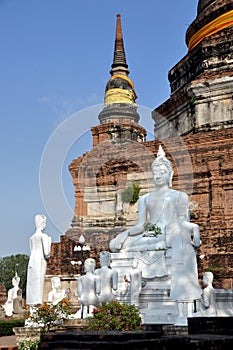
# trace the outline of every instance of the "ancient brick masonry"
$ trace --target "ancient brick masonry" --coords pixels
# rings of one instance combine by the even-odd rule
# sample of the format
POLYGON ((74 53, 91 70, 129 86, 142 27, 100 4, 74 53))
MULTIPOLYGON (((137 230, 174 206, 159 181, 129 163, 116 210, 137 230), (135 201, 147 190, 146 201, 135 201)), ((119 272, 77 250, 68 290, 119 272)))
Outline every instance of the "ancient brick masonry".
MULTIPOLYGON (((163 146, 168 156, 173 162, 175 171, 173 183, 173 187, 186 192, 190 195, 191 207, 191 220, 200 225, 202 245, 197 255, 206 255, 203 260, 198 260, 200 276, 204 270, 211 269, 215 276, 215 287, 230 288, 233 275, 233 169, 233 128, 219 130, 198 134, 187 135, 182 137, 165 140, 163 146), (191 158, 191 169, 189 162, 191 158)), ((92 254, 98 256, 99 250, 108 249, 109 240, 125 228, 126 222, 123 217, 121 225, 115 221, 105 227, 102 221, 91 222, 90 226, 75 226, 67 231, 66 236, 61 236, 61 243, 53 243, 51 256, 48 266, 49 274, 56 274, 73 273, 74 267, 69 263, 74 257, 73 247, 82 232, 91 246, 92 254)), ((142 169, 150 172, 150 165, 161 141, 144 142, 140 147, 135 147, 134 156, 124 169, 121 162, 106 163, 102 154, 102 172, 100 177, 94 179, 98 188, 116 182, 126 182, 126 173, 135 174, 143 179, 142 169), (140 162, 141 168, 136 165, 140 162), (149 150, 148 154, 145 150, 149 150)), ((77 172, 82 156, 72 163, 72 173, 75 185, 77 180, 74 176, 77 172), (74 171, 74 163, 77 167, 74 171)), ((90 158, 88 163, 94 167, 95 154, 90 158)), ((80 199, 78 190, 76 193, 76 201, 79 208, 80 199)), ((86 207, 83 212, 79 212, 80 218, 86 215, 86 207)), ((120 153, 111 156, 120 159, 120 153)), ((106 154, 110 154, 111 148, 109 143, 110 148, 106 150, 106 154)), ((127 142, 123 147, 127 148, 127 142)))
MULTIPOLYGON (((182 139, 187 148, 192 161, 193 173, 191 200, 191 204, 195 204, 191 213, 191 219, 200 225, 202 244, 198 255, 205 255, 204 259, 198 261, 200 274, 207 269, 211 269, 215 277, 215 286, 222 288, 231 288, 233 275, 233 173, 233 128, 225 130, 215 131, 198 134, 183 136, 182 139)), ((176 156, 176 163, 182 164, 182 156, 179 155, 179 148, 171 145, 172 150, 176 156)), ((184 171, 182 182, 185 189, 187 184, 184 178, 189 176, 184 171)), ((176 176, 174 182, 174 187, 178 186, 176 176)), ((170 141, 166 141, 167 146, 170 141)), ((183 165, 185 170, 185 163, 183 165)), ((188 186, 186 190, 189 191, 188 186)))
MULTIPOLYGON (((233 113, 232 97, 233 55, 233 46, 232 42, 233 26, 231 25, 211 35, 206 37, 196 46, 187 53, 169 72, 168 76, 171 89, 171 97, 152 112, 152 116, 155 121, 156 130, 155 131, 156 137, 161 138, 174 136, 174 130, 183 135, 188 133, 203 132, 211 130, 232 127, 233 113)), ((187 46, 192 37, 195 33, 213 20, 226 13, 233 10, 233 4, 231 0, 217 0, 212 2, 206 9, 199 12, 197 17, 188 28, 186 35, 187 46)))
MULTIPOLYGON (((48 260, 47 271, 46 275, 60 275, 75 276, 81 273, 82 266, 76 265, 72 265, 70 261, 76 261, 81 258, 80 254, 73 249, 78 242, 78 236, 73 239, 69 237, 68 232, 66 237, 65 235, 60 236, 60 242, 56 242, 52 243, 51 250, 51 256, 48 260)), ((96 257, 97 253, 95 248, 92 244, 91 248, 91 252, 84 252, 82 258, 85 259, 89 257, 96 257)))

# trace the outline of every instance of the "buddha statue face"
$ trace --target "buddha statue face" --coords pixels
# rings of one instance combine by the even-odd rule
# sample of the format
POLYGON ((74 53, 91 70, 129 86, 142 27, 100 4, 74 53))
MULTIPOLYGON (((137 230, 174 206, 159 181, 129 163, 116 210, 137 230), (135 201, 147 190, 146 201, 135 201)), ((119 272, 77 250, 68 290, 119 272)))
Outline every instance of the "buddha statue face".
POLYGON ((152 171, 156 187, 160 188, 166 186, 168 186, 169 188, 170 180, 170 174, 168 171, 168 170, 165 165, 157 165, 152 167, 152 171))
POLYGON ((172 163, 167 159, 163 150, 161 146, 160 145, 157 157, 152 164, 152 173, 154 178, 155 184, 157 188, 162 188, 168 186, 168 187, 172 187, 172 180, 173 174, 172 163))
POLYGON ((59 289, 61 286, 61 281, 59 277, 52 277, 51 280, 51 284, 53 289, 59 289))
POLYGON ((12 280, 12 284, 14 287, 18 286, 20 282, 20 277, 16 274, 18 273, 16 273, 12 280))

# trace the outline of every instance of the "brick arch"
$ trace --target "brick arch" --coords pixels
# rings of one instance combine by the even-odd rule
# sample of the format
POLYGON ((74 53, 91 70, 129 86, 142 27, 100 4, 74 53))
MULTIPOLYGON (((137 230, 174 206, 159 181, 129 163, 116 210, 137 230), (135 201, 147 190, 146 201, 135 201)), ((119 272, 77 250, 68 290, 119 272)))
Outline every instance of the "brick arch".
POLYGON ((150 170, 151 164, 156 156, 146 147, 144 145, 137 142, 125 142, 121 143, 103 142, 86 154, 79 167, 77 182, 81 191, 84 191, 86 187, 96 187, 103 183, 107 185, 112 185, 118 181, 117 174, 121 173, 125 174, 133 172, 138 172, 145 173, 145 178, 149 177, 147 174, 150 170))
POLYGON ((132 172, 137 173, 142 171, 142 169, 140 169, 139 165, 130 160, 122 159, 114 159, 112 160, 105 162, 107 163, 102 164, 96 174, 96 186, 104 186, 108 185, 121 186, 121 185, 126 183, 127 174, 132 173, 132 172))

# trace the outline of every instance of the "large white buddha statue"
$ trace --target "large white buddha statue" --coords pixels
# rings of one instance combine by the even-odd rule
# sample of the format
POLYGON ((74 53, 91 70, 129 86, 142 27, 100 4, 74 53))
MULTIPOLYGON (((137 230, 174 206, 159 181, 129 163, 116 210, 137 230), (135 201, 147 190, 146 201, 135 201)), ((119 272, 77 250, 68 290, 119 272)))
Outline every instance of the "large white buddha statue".
POLYGON ((164 249, 170 246, 170 241, 169 237, 166 233, 166 231, 171 231, 171 228, 182 224, 182 222, 188 220, 188 215, 189 203, 187 194, 183 192, 172 189, 172 178, 173 174, 172 163, 167 159, 161 145, 158 151, 157 157, 152 164, 152 172, 155 184, 155 190, 140 197, 138 203, 138 224, 121 233, 110 242, 110 248, 112 252, 127 251, 142 251, 149 250, 164 249), (157 226, 161 229, 161 233, 156 236, 151 236, 151 232, 145 232, 145 225, 148 222, 157 226))
MULTIPOLYGON (((198 276, 196 256, 196 249, 200 244, 200 240, 199 225, 189 222, 189 201, 187 193, 172 189, 172 180, 173 172, 172 163, 167 159, 161 145, 158 151, 157 157, 152 164, 152 172, 155 184, 155 190, 140 197, 138 204, 138 223, 134 226, 119 234, 110 242, 110 248, 113 253, 124 252, 135 252, 135 257, 147 256, 150 250, 150 254, 156 254, 156 251, 169 250, 171 258, 170 285, 170 298, 177 302, 179 318, 177 322, 190 315, 193 313, 193 300, 200 300, 201 290, 198 281, 198 276), (149 222, 159 228, 160 234, 154 235, 145 229, 145 225, 149 222)), ((147 269, 152 268, 156 272, 159 268, 163 260, 159 260, 159 264, 148 265, 147 269)))

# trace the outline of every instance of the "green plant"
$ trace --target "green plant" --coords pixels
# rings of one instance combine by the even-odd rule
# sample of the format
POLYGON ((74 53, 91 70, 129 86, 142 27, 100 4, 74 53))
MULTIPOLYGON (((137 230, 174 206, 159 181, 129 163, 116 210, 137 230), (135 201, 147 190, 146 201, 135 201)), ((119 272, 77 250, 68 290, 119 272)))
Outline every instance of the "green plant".
POLYGON ((144 234, 144 236, 158 236, 156 235, 162 234, 162 231, 160 227, 155 224, 153 224, 149 222, 144 224, 144 229, 146 232, 150 232, 150 234, 148 235, 149 234, 144 234))
POLYGON ((12 320, 0 320, 0 337, 3 336, 7 336, 14 335, 13 328, 18 327, 23 327, 25 322, 25 320, 23 319, 14 320, 10 319, 12 320))
POLYGON ((196 98, 194 97, 193 96, 190 100, 190 104, 194 104, 196 102, 196 98))
POLYGON ((112 131, 110 130, 108 130, 107 133, 110 137, 111 140, 112 138, 112 131))
POLYGON ((137 202, 139 198, 140 186, 134 183, 133 184, 128 186, 122 193, 122 202, 127 203, 133 204, 137 202))
POLYGON ((138 330, 140 329, 140 325, 142 321, 138 310, 135 306, 130 304, 122 303, 113 300, 113 301, 104 303, 97 308, 93 312, 93 317, 89 317, 89 325, 88 330, 106 330, 111 331, 115 330, 122 331, 127 331, 138 330))
POLYGON ((34 323, 38 324, 39 327, 41 327, 41 333, 45 333, 49 332, 50 329, 56 325, 60 325, 66 317, 67 318, 70 314, 71 306, 69 301, 65 298, 62 299, 62 300, 55 305, 51 303, 46 303, 46 302, 37 307, 29 317, 30 321, 34 323))
POLYGON ((207 269, 206 267, 206 271, 215 273, 220 271, 220 267, 215 267, 217 266, 210 265, 207 269))
POLYGON ((35 339, 37 340, 24 340, 20 342, 18 346, 18 350, 37 350, 38 348, 39 342, 40 344, 40 339, 35 339))

